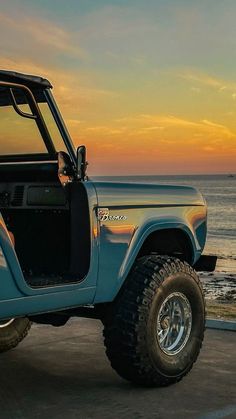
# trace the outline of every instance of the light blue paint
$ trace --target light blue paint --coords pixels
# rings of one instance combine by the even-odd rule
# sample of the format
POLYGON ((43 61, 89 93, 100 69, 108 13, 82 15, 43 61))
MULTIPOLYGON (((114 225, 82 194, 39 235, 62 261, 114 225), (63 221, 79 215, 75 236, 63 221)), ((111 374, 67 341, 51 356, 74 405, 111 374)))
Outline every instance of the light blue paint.
POLYGON ((3 221, 1 222, 0 237, 0 244, 8 267, 0 266, 1 276, 0 299, 0 317, 4 317, 30 314, 87 304, 112 301, 126 279, 142 245, 149 235, 154 232, 163 229, 178 229, 184 232, 191 242, 192 264, 198 259, 203 249, 206 236, 206 208, 200 193, 193 188, 156 185, 106 183, 86 181, 84 185, 88 194, 91 228, 91 262, 88 274, 81 283, 32 289, 25 281, 15 252, 7 234, 3 221), (125 216, 126 220, 98 221, 97 216, 97 208, 108 208, 111 216, 125 216), (98 232, 95 236, 94 231, 98 232))
POLYGON ((189 187, 184 187, 134 183, 94 182, 98 197, 98 208, 109 208, 111 216, 121 215, 128 218, 124 221, 109 221, 101 222, 100 231, 99 270, 95 303, 101 302, 112 301, 124 282, 144 242, 150 234, 156 231, 166 229, 177 229, 183 231, 190 240, 192 249, 192 263, 196 262, 204 247, 206 236, 206 209, 202 196, 196 189, 189 187), (119 234, 112 233, 112 229, 119 226, 121 230, 119 234), (126 233, 122 232, 122 225, 126 233), (126 235, 129 234, 129 241, 126 235))

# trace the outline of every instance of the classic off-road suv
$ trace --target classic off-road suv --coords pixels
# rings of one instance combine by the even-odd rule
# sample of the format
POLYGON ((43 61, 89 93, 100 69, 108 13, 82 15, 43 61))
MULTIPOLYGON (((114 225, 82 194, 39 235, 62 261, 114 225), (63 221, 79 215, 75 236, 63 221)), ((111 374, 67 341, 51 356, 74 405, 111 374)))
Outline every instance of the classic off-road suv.
POLYGON ((5 351, 14 347, 26 336, 32 322, 51 324, 55 326, 64 325, 71 316, 79 316, 97 318, 103 322, 106 352, 113 368, 124 378, 143 385, 166 385, 179 381, 191 368, 198 355, 203 340, 205 319, 204 298, 198 277, 192 266, 202 268, 206 260, 200 258, 206 239, 206 205, 200 193, 192 187, 166 186, 156 184, 120 183, 91 181, 85 174, 86 165, 85 146, 80 146, 76 151, 51 93, 52 86, 46 79, 7 71, 0 71, 0 311, 0 351, 5 351))

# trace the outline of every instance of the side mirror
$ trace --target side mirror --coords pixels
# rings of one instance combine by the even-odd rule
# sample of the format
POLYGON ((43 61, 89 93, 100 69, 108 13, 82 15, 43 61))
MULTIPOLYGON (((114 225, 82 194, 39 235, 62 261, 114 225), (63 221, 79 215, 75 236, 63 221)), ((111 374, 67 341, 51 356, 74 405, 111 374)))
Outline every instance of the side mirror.
POLYGON ((86 176, 86 172, 87 164, 88 164, 86 161, 86 147, 83 145, 82 145, 77 148, 77 178, 81 180, 84 180, 86 176))

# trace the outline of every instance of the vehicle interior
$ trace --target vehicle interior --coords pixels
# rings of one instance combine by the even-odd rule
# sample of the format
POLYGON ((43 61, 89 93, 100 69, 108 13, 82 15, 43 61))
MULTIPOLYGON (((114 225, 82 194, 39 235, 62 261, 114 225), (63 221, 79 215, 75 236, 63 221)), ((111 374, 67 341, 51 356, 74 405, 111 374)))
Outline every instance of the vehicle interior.
MULTIPOLYGON (((20 88, 10 91, 8 87, 0 84, 0 148, 0 211, 8 229, 13 235, 15 243, 15 249, 26 281, 30 287, 40 287, 60 285, 81 281, 88 273, 90 262, 90 223, 87 193, 83 182, 72 177, 72 163, 68 154, 59 148, 63 141, 55 149, 43 139, 41 135, 49 133, 39 125, 42 121, 38 121, 30 102, 24 98, 20 88), (33 133, 36 128, 37 134, 33 133)), ((52 141, 52 134, 48 140, 52 141)), ((46 103, 45 98, 41 102, 46 103)))

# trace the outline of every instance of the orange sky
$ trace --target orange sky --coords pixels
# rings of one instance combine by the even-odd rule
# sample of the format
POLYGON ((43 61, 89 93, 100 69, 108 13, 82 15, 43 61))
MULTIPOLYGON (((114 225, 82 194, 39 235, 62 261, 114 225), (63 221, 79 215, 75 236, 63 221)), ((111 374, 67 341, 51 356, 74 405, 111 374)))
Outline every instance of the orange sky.
POLYGON ((4 5, 0 14, 0 35, 6 42, 1 44, 1 68, 33 73, 49 78, 54 86, 54 93, 76 146, 83 143, 88 147, 89 175, 118 174, 226 173, 236 172, 236 62, 232 52, 235 48, 236 30, 233 17, 236 12, 236 6, 232 1, 228 11, 220 2, 214 3, 214 14, 209 10, 210 0, 198 5, 192 1, 170 2, 151 1, 146 11, 141 1, 121 1, 119 6, 114 2, 100 1, 92 6, 90 2, 82 2, 80 6, 73 0, 68 8, 59 0, 56 11, 44 1, 22 1, 21 10, 13 7, 14 0, 11 5, 4 5))

